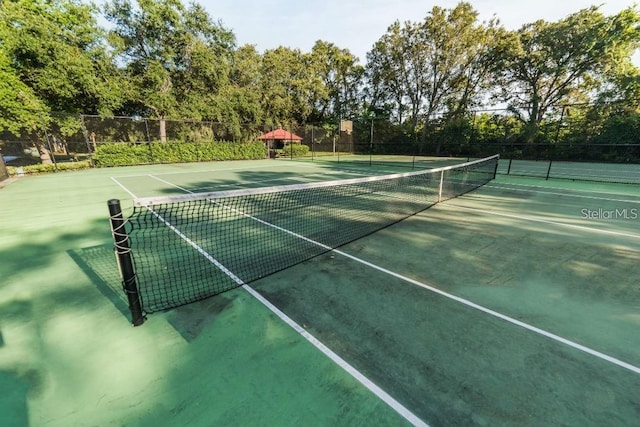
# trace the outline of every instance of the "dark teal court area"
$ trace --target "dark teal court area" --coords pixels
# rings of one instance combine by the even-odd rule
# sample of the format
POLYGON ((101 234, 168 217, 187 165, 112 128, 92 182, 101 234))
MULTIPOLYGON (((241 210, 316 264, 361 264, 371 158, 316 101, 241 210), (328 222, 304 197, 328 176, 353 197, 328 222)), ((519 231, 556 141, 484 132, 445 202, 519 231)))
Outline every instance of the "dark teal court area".
MULTIPOLYGON (((522 176, 537 165, 522 163, 508 174, 501 160, 496 179, 464 195, 437 204, 413 216, 309 260, 207 299, 148 315, 143 326, 132 328, 113 249, 106 200, 120 198, 126 215, 131 214, 134 198, 349 179, 405 171, 405 164, 279 159, 96 169, 14 179, 0 191, 0 426, 44 426, 119 425, 133 426, 288 425, 348 426, 355 425, 501 425, 636 426, 640 417, 640 288, 640 191, 636 184, 576 180, 571 177, 522 176)), ((582 167, 617 172, 611 165, 566 164, 556 171, 575 172, 582 167)), ((421 159, 423 167, 439 167, 468 159, 421 159)), ((322 214, 312 206, 309 221, 322 223, 322 214)), ((246 229, 243 236, 248 246, 258 231, 246 229)), ((375 218, 384 210, 368 212, 375 218)), ((287 248, 272 248, 286 254, 287 248)))

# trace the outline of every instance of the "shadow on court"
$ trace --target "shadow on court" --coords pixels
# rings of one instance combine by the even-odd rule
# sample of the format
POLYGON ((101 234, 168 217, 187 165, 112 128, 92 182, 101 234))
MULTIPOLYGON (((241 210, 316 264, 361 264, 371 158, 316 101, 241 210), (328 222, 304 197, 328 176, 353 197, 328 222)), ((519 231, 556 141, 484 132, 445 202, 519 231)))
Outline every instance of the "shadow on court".
MULTIPOLYGON (((253 285, 277 306, 429 423, 436 425, 634 425, 640 413, 640 402, 635 391, 640 388, 640 375, 586 352, 393 276, 337 255, 326 254, 257 282, 253 285)), ((640 272, 638 235, 625 235, 635 227, 628 223, 587 223, 579 217, 581 202, 559 204, 557 194, 525 193, 513 189, 493 189, 488 186, 463 197, 436 206, 416 216, 347 245, 341 250, 388 270, 499 313, 626 362, 638 367, 640 293, 636 283, 640 272), (498 215, 507 212, 531 216, 556 214, 555 222, 541 222, 498 215), (565 225, 588 226, 592 228, 576 229, 565 225), (601 231, 622 231, 622 236, 601 231)), ((617 206, 617 202, 599 201, 606 207, 617 206)))
POLYGON ((23 427, 29 425, 29 419, 27 401, 27 395, 33 386, 30 381, 27 375, 21 375, 14 371, 10 371, 0 370, 0 409, 0 424, 6 427, 23 427))
MULTIPOLYGON (((214 173, 201 173, 181 176, 175 175, 165 177, 158 175, 162 179, 167 178, 171 185, 157 181, 151 185, 158 187, 152 192, 164 195, 184 194, 185 192, 200 193, 219 191, 230 191, 239 189, 303 184, 309 182, 346 179, 369 175, 379 175, 378 171, 369 167, 352 168, 329 165, 324 165, 320 171, 316 168, 302 168, 298 171, 292 172, 275 170, 261 171, 234 171, 233 176, 226 178, 224 174, 214 173), (206 175, 210 178, 203 179, 206 175)), ((155 179, 148 177, 135 177, 139 184, 141 179, 151 182, 155 179)), ((286 163, 279 163, 278 166, 284 169, 288 167, 286 163)), ((141 197, 147 196, 148 193, 141 192, 135 194, 141 197)), ((125 177, 122 182, 128 183, 125 177)), ((147 191, 150 185, 145 185, 147 191)))
MULTIPOLYGON (((151 167, 88 171, 20 180, 0 191, 0 260, 0 424, 9 426, 130 425, 406 425, 406 421, 241 288, 200 302, 155 314, 141 328, 131 328, 109 235, 106 199, 129 196, 110 179, 110 175, 159 173, 187 169, 183 166, 163 165, 151 167)), ((639 375, 439 295, 331 253, 326 254, 251 284, 298 323, 426 421, 434 425, 636 425, 640 414, 639 375)), ((639 310, 637 240, 570 231, 552 224, 502 218, 445 204, 342 248, 357 257, 539 327, 637 364, 639 310)), ((551 200, 513 188, 496 195, 487 187, 455 200, 455 204, 495 211, 519 206, 527 215, 555 204, 566 221, 579 225, 579 202, 567 205, 566 196, 551 195, 551 200)), ((268 174, 251 170, 221 179, 224 185, 266 179, 268 174)), ((275 172, 271 177, 275 183, 315 179, 315 173, 275 172)), ((134 177, 129 182, 141 181, 137 190, 171 193, 165 183, 161 189, 134 177)), ((193 180, 194 187, 215 182, 201 175, 193 180)), ((635 225, 623 224, 617 230, 633 234, 635 225)), ((604 221, 589 226, 606 228, 612 225, 604 221)), ((339 176, 351 177, 350 171, 336 171, 339 176)))
POLYGON ((106 244, 80 249, 73 249, 66 251, 77 265, 102 294, 106 298, 129 320, 130 314, 124 292, 122 288, 122 280, 119 274, 118 266, 115 257, 113 245, 106 244))

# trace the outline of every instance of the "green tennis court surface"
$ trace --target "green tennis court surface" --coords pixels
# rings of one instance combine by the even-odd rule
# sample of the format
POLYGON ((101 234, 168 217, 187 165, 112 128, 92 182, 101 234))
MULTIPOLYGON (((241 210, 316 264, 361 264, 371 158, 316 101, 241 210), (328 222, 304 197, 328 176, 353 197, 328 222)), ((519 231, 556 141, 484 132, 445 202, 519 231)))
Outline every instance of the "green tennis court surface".
POLYGON ((142 327, 131 328, 114 256, 105 200, 120 197, 127 213, 134 196, 154 196, 343 179, 397 171, 392 164, 374 170, 364 165, 269 160, 104 169, 19 179, 0 191, 0 426, 133 425, 411 425, 637 425, 640 418, 640 266, 640 193, 638 186, 503 175, 475 191, 440 204, 382 230, 300 264, 209 299, 151 315, 142 327))

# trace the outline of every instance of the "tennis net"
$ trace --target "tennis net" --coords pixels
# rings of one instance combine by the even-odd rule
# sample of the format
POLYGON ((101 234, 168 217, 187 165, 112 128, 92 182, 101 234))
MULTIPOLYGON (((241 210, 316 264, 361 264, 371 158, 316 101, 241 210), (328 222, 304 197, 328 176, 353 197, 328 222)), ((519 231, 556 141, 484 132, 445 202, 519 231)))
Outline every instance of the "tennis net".
MULTIPOLYGON (((132 257, 133 277, 124 277, 124 281, 135 281, 143 313, 149 313, 178 306, 206 298, 256 280, 331 250, 395 223, 430 207, 437 203, 463 194, 485 184, 495 177, 498 155, 488 158, 436 169, 344 180, 260 188, 135 199, 133 213, 120 225, 112 223, 117 250, 132 257)), ((134 291, 130 285, 127 292, 134 291)))

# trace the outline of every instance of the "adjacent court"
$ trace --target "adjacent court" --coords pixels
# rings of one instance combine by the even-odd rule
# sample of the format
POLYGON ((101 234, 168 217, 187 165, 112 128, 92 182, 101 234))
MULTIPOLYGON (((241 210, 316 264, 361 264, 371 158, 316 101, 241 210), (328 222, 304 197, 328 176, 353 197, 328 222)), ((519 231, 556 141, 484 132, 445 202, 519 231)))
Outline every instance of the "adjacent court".
MULTIPOLYGON (((522 176, 501 161, 496 178, 460 196, 436 204, 364 236, 267 275, 237 282, 231 290, 167 310, 161 304, 140 327, 132 327, 114 252, 106 201, 120 198, 126 218, 133 212, 134 199, 288 185, 364 178, 375 181, 380 175, 406 173, 407 162, 328 161, 280 159, 102 169, 19 179, 0 190, 0 374, 0 424, 9 426, 130 425, 595 425, 634 426, 640 418, 640 265, 640 192, 637 184, 619 184, 610 178, 611 166, 581 164, 551 165, 537 177, 522 176), (547 178, 550 167, 568 175, 584 167, 603 171, 601 182, 547 178)), ((404 206, 406 200, 388 186, 375 191, 389 199, 378 205, 360 188, 343 195, 345 210, 324 215, 327 199, 312 205, 300 219, 295 205, 307 199, 286 197, 289 208, 275 207, 269 225, 292 218, 303 228, 344 221, 335 233, 346 235, 365 217, 377 222, 404 206)), ((230 270, 234 274, 288 257, 299 232, 285 245, 279 244, 230 270)), ((192 241, 202 229, 188 230, 194 216, 163 213, 162 218, 192 241)), ((261 245, 262 227, 242 229, 240 245, 246 250, 261 245)), ((162 224, 144 217, 151 226, 142 239, 163 246, 175 230, 154 234, 162 224)), ((411 170, 463 163, 469 159, 423 158, 411 170)), ((154 281, 170 274, 161 265, 154 281)), ((540 164, 514 164, 523 171, 540 164)), ((246 218, 246 203, 236 210, 246 218)), ((196 281, 207 281, 211 273, 199 276, 196 281)), ((179 264, 186 258, 176 256, 171 262, 179 264)))

